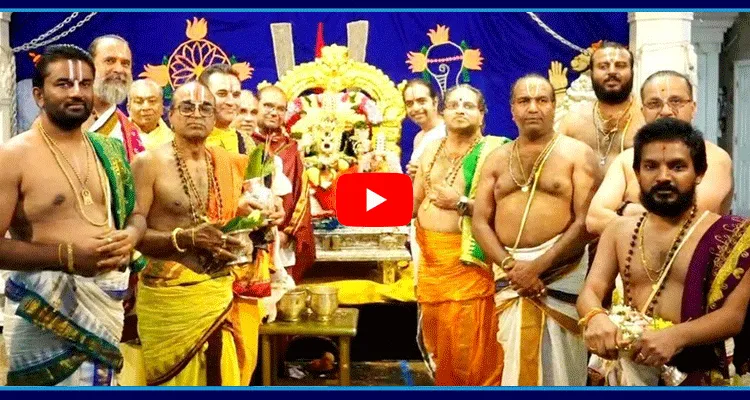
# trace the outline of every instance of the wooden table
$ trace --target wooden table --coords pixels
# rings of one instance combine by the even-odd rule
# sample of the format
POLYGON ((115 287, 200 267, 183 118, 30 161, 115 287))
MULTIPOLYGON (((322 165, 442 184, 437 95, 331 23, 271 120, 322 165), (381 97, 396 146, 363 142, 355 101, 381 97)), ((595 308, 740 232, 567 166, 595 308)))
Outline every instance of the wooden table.
POLYGON ((299 321, 293 322, 276 321, 269 324, 260 325, 259 333, 261 340, 262 364, 262 380, 265 387, 273 384, 278 370, 279 356, 272 347, 274 336, 325 336, 338 338, 339 350, 338 360, 339 364, 339 386, 349 386, 351 381, 350 349, 351 339, 357 334, 358 308, 339 308, 330 321, 323 322, 315 321, 305 312, 299 321))

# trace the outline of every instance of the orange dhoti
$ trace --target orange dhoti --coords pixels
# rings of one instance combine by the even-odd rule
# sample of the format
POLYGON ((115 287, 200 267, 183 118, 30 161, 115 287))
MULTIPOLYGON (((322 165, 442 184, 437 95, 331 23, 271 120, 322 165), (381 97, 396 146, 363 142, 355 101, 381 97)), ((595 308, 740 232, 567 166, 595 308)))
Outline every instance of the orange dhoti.
POLYGON ((419 335, 421 349, 437 385, 462 386, 492 386, 500 384, 503 365, 503 351, 496 339, 498 326, 494 304, 494 285, 492 273, 476 266, 463 264, 459 259, 461 252, 461 234, 426 231, 417 225, 417 240, 421 249, 417 290, 417 300, 420 308, 419 335))

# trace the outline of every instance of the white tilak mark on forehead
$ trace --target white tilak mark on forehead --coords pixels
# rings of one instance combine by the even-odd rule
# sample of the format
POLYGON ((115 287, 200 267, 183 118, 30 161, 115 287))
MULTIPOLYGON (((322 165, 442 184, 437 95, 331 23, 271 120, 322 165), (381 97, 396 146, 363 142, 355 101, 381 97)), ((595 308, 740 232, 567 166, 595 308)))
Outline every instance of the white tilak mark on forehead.
POLYGON ((74 81, 76 80, 74 76, 74 69, 73 60, 70 60, 69 58, 68 62, 69 70, 69 74, 68 78, 70 81, 74 81))
POLYGON ((539 89, 539 87, 538 82, 530 82, 530 80, 526 80, 525 85, 526 83, 527 94, 532 97, 534 98, 538 97, 539 89), (534 89, 534 93, 532 95, 532 88, 531 90, 532 84, 534 89))
POLYGON ((610 47, 609 47, 605 49, 605 53, 606 61, 611 64, 614 62, 616 56, 615 49, 610 47))
POLYGON ((79 80, 83 80, 82 69, 82 62, 81 60, 77 60, 78 78, 79 80))

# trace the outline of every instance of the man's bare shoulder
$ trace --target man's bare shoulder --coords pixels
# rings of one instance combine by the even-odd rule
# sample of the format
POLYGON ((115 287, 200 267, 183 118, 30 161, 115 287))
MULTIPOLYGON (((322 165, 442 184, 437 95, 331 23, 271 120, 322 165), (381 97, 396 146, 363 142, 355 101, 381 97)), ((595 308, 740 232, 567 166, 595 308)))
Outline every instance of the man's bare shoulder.
POLYGON ((174 157, 171 142, 161 145, 161 146, 138 153, 133 160, 132 164, 134 165, 147 166, 153 168, 159 168, 166 164, 170 160, 174 157))
POLYGON ((706 149, 707 161, 709 165, 714 165, 718 163, 731 165, 732 163, 731 157, 726 150, 715 144, 709 141, 705 141, 706 149))
POLYGON ((38 142, 38 138, 34 132, 29 130, 15 136, 10 139, 6 142, 0 145, 0 159, 3 164, 3 173, 7 173, 10 168, 15 168, 23 164, 25 160, 28 160, 32 153, 39 150, 38 142))
POLYGON ((420 157, 420 162, 425 163, 430 162, 426 160, 432 160, 441 144, 443 140, 436 140, 429 142, 426 146, 424 151, 420 157))
POLYGON ((625 241, 626 239, 630 239, 639 220, 642 216, 638 215, 636 216, 619 216, 606 225, 605 229, 602 234, 602 237, 606 237, 616 242, 625 241))
POLYGON ((585 143, 576 138, 564 135, 560 135, 558 146, 559 152, 574 160, 584 160, 595 156, 593 149, 585 143))
POLYGON ((490 166, 494 170, 498 171, 502 169, 507 168, 507 162, 508 158, 512 152, 513 144, 512 141, 504 144, 496 148, 489 153, 483 164, 486 169, 486 166, 490 166))

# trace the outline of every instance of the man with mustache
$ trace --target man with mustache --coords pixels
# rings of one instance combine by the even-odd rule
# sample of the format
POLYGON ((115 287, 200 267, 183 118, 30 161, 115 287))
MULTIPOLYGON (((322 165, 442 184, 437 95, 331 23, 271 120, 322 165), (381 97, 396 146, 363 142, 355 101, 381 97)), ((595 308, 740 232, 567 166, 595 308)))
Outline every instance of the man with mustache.
POLYGON ((131 86, 128 97, 127 108, 131 120, 139 129, 141 139, 146 149, 152 149, 158 147, 163 144, 169 142, 173 139, 174 134, 162 119, 162 115, 164 110, 162 88, 155 82, 149 79, 143 79, 135 81, 131 86))
POLYGON ((297 142, 286 132, 285 119, 288 99, 283 90, 276 86, 270 85, 259 89, 257 94, 259 107, 257 122, 258 130, 251 136, 256 144, 264 144, 269 154, 282 160, 283 175, 291 182, 291 192, 282 196, 285 219, 279 227, 278 239, 280 263, 277 267, 286 267, 296 283, 300 282, 304 273, 315 262, 315 246, 309 200, 309 188, 304 165, 297 142))
POLYGON ((219 146, 233 154, 247 154, 252 145, 248 146, 244 137, 231 125, 238 114, 240 102, 241 90, 239 75, 227 64, 214 64, 206 68, 199 77, 199 81, 210 89, 216 100, 216 112, 215 125, 207 141, 208 146, 219 146))
POLYGON ((601 170, 605 172, 615 157, 626 149, 632 147, 634 133, 644 124, 642 116, 637 112, 638 103, 631 93, 633 84, 633 54, 621 44, 613 42, 604 42, 591 56, 589 68, 592 72, 592 84, 597 100, 591 107, 587 102, 578 110, 571 110, 562 120, 559 127, 561 133, 582 141, 597 152, 601 170))
MULTIPOLYGON (((248 385, 257 353, 252 347, 257 342, 258 316, 249 316, 234 298, 234 282, 242 271, 225 265, 237 257, 232 253, 241 242, 218 229, 234 217, 248 215, 253 208, 250 201, 243 195, 243 183, 248 157, 230 153, 219 147, 205 145, 206 139, 214 125, 215 112, 214 99, 208 88, 199 82, 191 82, 181 86, 175 91, 168 117, 175 131, 174 141, 138 155, 133 164, 139 205, 147 215, 148 229, 139 248, 148 258, 148 264, 141 273, 137 296, 138 327, 142 345, 146 379, 149 385, 248 385)), ((281 222, 282 216, 264 212, 273 225, 281 222)))
POLYGON ((34 97, 42 112, 33 127, 0 146, 0 194, 0 230, 3 236, 10 231, 10 238, 0 239, 0 263, 3 269, 12 270, 6 283, 5 294, 7 298, 4 332, 9 362, 8 385, 115 385, 115 375, 123 366, 123 356, 118 347, 123 329, 123 297, 128 288, 129 266, 133 249, 146 228, 144 217, 135 210, 135 191, 132 174, 121 142, 93 133, 84 134, 80 126, 89 118, 93 103, 94 62, 88 53, 73 45, 53 45, 46 48, 37 65, 33 77, 34 97))
POLYGON ((495 304, 500 310, 498 340, 505 351, 502 385, 584 385, 586 381, 586 350, 576 325, 575 299, 582 287, 587 268, 586 244, 592 238, 585 230, 585 216, 591 199, 601 180, 601 171, 593 150, 584 143, 553 131, 555 100, 552 85, 543 77, 531 73, 514 82, 511 93, 511 113, 520 133, 517 139, 492 153, 485 162, 476 196, 473 233, 493 267, 496 291, 495 304))
MULTIPOLYGON (((628 149, 614 160, 592 202, 586 222, 588 230, 597 235, 602 233, 609 222, 613 221, 619 215, 631 216, 640 214, 645 210, 640 203, 640 188, 633 166, 634 151, 628 149)), ((696 104, 693 98, 693 89, 688 77, 674 71, 659 71, 648 77, 641 88, 642 112, 646 123, 661 118, 676 118, 686 122, 691 122, 695 116, 696 104)), ((732 171, 732 161, 728 153, 713 143, 705 142, 708 164, 708 168, 700 184, 696 189, 696 204, 699 211, 708 210, 722 215, 728 213, 731 207, 733 182, 732 171)))
POLYGON ((416 219, 416 239, 421 249, 416 295, 419 307, 418 343, 437 385, 495 386, 499 384, 502 371, 502 351, 495 338, 497 326, 493 303, 494 287, 491 273, 477 244, 471 234, 471 217, 474 211, 474 196, 478 182, 478 171, 489 154, 508 139, 498 137, 484 136, 482 129, 487 111, 484 95, 477 89, 466 84, 453 87, 446 92, 444 113, 447 136, 428 144, 419 162, 414 183, 414 215, 416 219))
POLYGON ((83 126, 84 131, 92 131, 105 136, 110 136, 123 142, 129 160, 132 160, 133 156, 144 149, 137 126, 130 121, 124 113, 116 107, 126 99, 132 80, 132 55, 128 43, 122 37, 115 35, 104 35, 93 40, 89 47, 89 52, 94 59, 96 69, 94 85, 94 107, 91 117, 83 126))
POLYGON ((239 110, 232 124, 232 125, 242 137, 246 145, 253 147, 255 143, 251 140, 251 136, 257 129, 258 101, 254 94, 249 90, 242 90, 240 95, 239 106, 239 110))
POLYGON ((577 303, 587 347, 599 357, 607 359, 602 367, 609 371, 607 383, 611 385, 663 385, 660 367, 668 363, 688 375, 682 385, 726 385, 729 377, 725 340, 734 337, 733 361, 738 374, 745 374, 750 363, 750 330, 744 327, 750 290, 750 278, 746 277, 750 262, 747 252, 750 248, 750 221, 734 216, 721 216, 712 212, 697 210, 695 192, 704 179, 708 167, 706 147, 702 135, 687 122, 672 118, 661 118, 639 129, 635 140, 633 166, 640 189, 640 202, 646 210, 639 214, 619 218, 608 225, 601 237, 597 255, 577 303), (624 342, 618 327, 611 321, 602 305, 604 299, 612 291, 618 273, 623 277, 625 305, 651 317, 657 317, 674 324, 664 329, 646 329, 635 342, 624 342))

